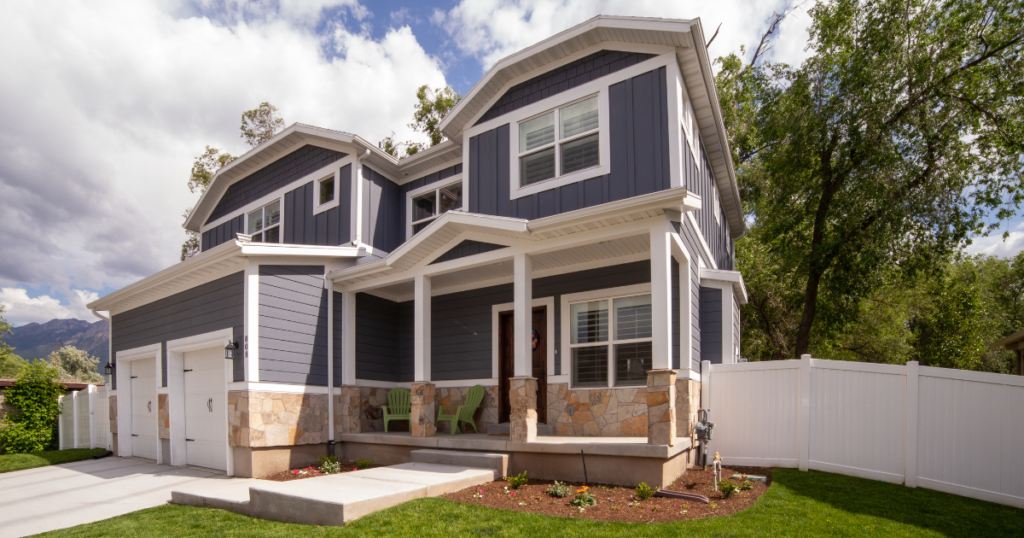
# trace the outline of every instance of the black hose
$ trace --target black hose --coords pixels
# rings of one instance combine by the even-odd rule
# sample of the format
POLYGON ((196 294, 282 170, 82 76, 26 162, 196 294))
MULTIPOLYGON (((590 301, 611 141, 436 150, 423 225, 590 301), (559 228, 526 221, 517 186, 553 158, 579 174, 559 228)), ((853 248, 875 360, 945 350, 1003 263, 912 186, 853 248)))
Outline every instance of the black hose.
POLYGON ((96 460, 108 457, 113 455, 113 451, 108 450, 103 453, 96 455, 91 458, 94 460, 96 460))
POLYGON ((584 476, 585 480, 584 481, 584 485, 589 484, 589 480, 588 480, 585 462, 585 457, 584 452, 581 448, 581 457, 583 465, 584 476))

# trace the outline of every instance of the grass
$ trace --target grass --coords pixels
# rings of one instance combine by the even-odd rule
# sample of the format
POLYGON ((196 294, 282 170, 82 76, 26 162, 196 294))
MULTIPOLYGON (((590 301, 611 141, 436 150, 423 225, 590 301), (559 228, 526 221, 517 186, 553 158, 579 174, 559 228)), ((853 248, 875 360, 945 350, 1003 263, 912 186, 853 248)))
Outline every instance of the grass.
POLYGON ((69 449, 67 450, 58 450, 37 452, 24 454, 16 454, 0 455, 0 473, 2 473, 66 463, 89 459, 96 455, 104 453, 106 449, 69 449))
POLYGON ((650 537, 716 536, 720 537, 763 536, 833 537, 1014 536, 1024 529, 1024 510, 927 490, 825 473, 777 469, 773 484, 751 509, 731 516, 686 522, 658 524, 594 522, 479 507, 436 498, 419 499, 362 518, 343 528, 313 527, 265 521, 218 510, 168 505, 42 535, 49 537, 74 537, 221 536, 240 537, 327 536, 350 537, 369 536, 450 538, 454 536, 545 536, 587 538, 624 535, 650 537))

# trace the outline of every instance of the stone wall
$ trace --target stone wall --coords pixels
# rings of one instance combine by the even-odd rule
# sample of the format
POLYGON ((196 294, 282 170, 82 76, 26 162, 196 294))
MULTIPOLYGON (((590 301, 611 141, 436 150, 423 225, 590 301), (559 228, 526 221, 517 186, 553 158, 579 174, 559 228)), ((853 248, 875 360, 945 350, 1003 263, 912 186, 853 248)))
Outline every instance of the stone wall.
POLYGON ((169 432, 169 419, 168 398, 168 394, 158 394, 158 439, 170 439, 169 432))
POLYGON ((647 437, 647 387, 596 389, 569 389, 568 384, 548 384, 547 424, 555 424, 555 435, 621 437, 647 437))
POLYGON ((700 407, 700 393, 701 385, 699 381, 688 379, 677 379, 676 384, 676 406, 677 438, 692 438, 694 428, 697 421, 697 412, 700 407))
POLYGON ((117 401, 117 395, 108 396, 109 416, 109 424, 111 433, 115 434, 115 438, 118 431, 117 422, 118 424, 117 401))
MULTIPOLYGON (((498 424, 498 386, 484 387, 485 393, 480 406, 474 415, 474 419, 479 433, 486 433, 487 425, 498 424)), ((465 402, 466 395, 472 387, 447 387, 435 389, 438 397, 438 406, 461 405, 465 402)), ((443 422, 438 425, 438 433, 450 434, 450 422, 443 422)), ((467 424, 463 428, 463 432, 467 427, 471 433, 473 428, 467 424)))
POLYGON ((233 391, 228 393, 228 410, 231 446, 250 447, 262 447, 319 444, 328 442, 328 395, 293 394, 247 391, 233 391))

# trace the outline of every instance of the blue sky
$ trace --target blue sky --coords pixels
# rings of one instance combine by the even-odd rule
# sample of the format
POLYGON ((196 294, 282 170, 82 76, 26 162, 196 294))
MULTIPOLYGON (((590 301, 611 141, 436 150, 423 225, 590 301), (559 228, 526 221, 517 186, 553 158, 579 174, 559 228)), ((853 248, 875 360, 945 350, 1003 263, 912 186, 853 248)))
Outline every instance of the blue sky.
MULTIPOLYGON (((192 160, 209 144, 237 155, 247 149, 238 134, 239 114, 267 100, 278 107, 287 123, 300 122, 356 133, 375 141, 394 132, 398 140, 423 139, 409 128, 416 87, 450 85, 463 94, 500 58, 599 14, 647 16, 690 19, 699 17, 707 35, 722 27, 709 52, 714 57, 754 45, 773 10, 782 9, 784 1, 721 0, 714 2, 646 0, 456 0, 441 2, 330 0, 38 0, 0 2, 0 215, 4 215, 4 238, 0 251, 0 301, 14 325, 60 318, 94 319, 84 304, 176 263, 184 234, 181 214, 199 198, 185 187, 192 160)), ((768 59, 798 64, 806 57, 808 15, 799 7, 784 23, 768 59)), ((1024 226, 1015 220, 1011 240, 981 239, 971 251, 1005 255, 1024 249, 1024 226)))

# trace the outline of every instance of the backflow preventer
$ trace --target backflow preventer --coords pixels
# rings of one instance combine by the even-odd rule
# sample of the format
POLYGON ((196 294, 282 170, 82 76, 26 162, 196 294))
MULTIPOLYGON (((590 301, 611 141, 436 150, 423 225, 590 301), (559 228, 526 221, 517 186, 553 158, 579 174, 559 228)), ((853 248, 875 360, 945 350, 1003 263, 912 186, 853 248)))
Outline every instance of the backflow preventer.
POLYGON ((707 448, 708 442, 712 440, 713 434, 714 423, 709 421, 710 409, 698 409, 698 421, 695 426, 694 433, 697 441, 700 445, 702 467, 706 469, 708 449, 707 448))

